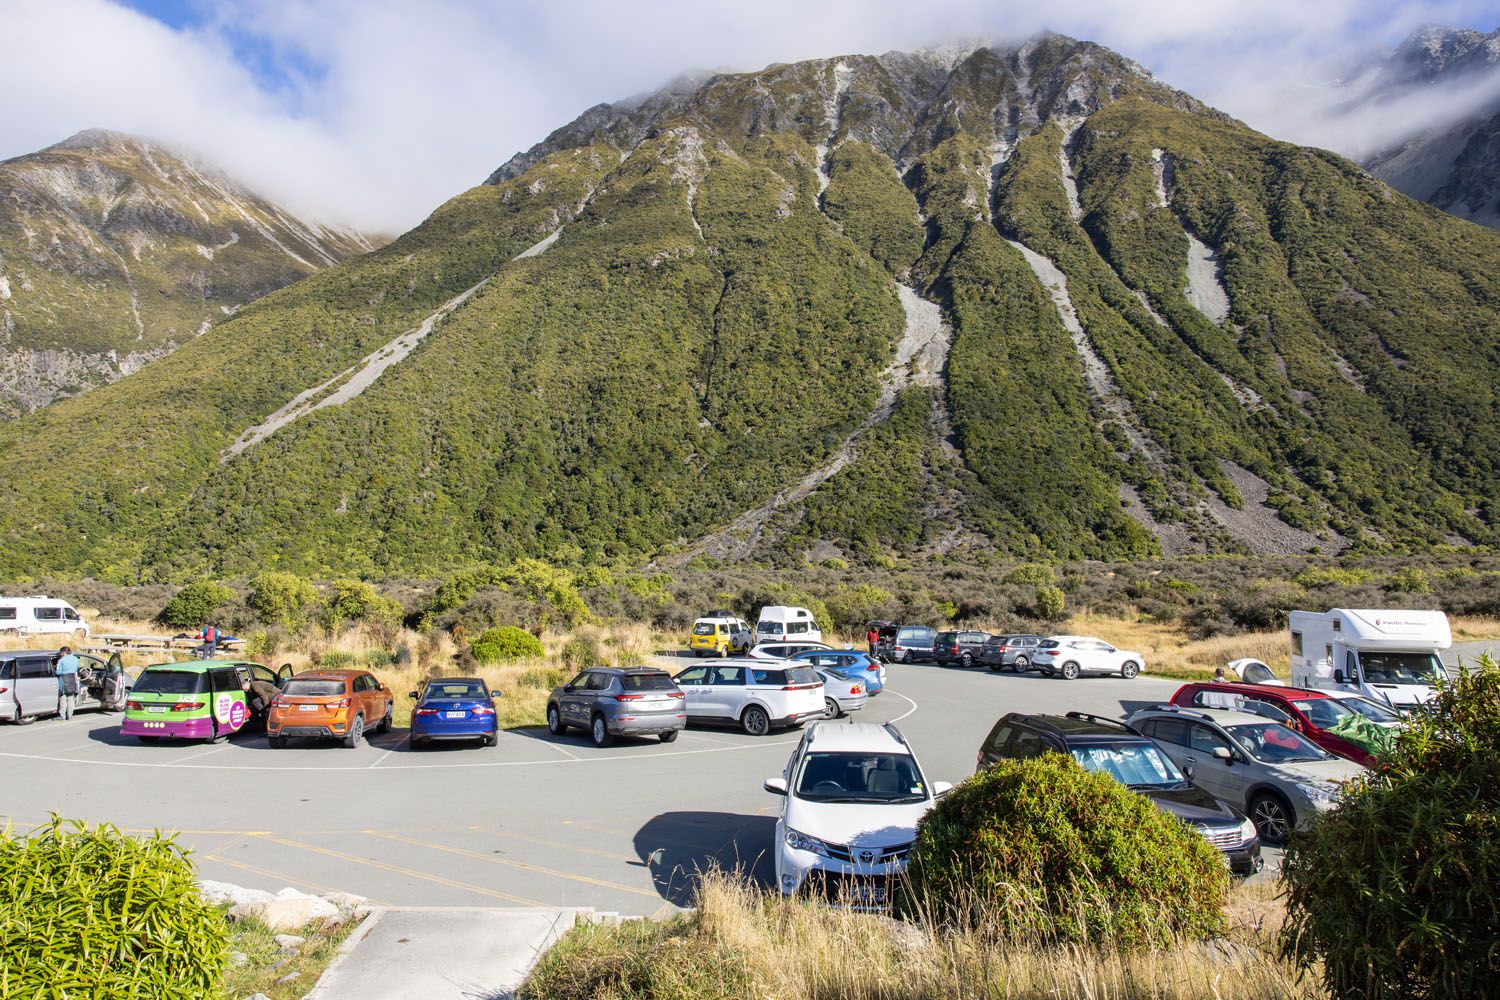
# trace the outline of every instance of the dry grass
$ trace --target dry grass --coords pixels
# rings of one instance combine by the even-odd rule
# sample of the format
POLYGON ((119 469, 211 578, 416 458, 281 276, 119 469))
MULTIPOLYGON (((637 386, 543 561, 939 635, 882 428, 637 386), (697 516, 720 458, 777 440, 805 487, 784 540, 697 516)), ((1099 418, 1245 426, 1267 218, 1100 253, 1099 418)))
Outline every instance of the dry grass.
POLYGON ((1187 679, 1205 679, 1211 677, 1215 669, 1237 658, 1252 657, 1263 660, 1282 678, 1289 677, 1289 647, 1285 631, 1260 632, 1193 640, 1178 625, 1166 623, 1145 623, 1129 619, 1084 612, 1072 617, 1065 626, 1069 634, 1096 635, 1121 648, 1139 652, 1144 656, 1149 674, 1187 679))
POLYGON ((1209 943, 1186 942, 1171 950, 1122 952, 1101 941, 1097 947, 1052 947, 998 942, 982 934, 904 922, 770 895, 732 876, 710 872, 702 881, 696 914, 608 927, 577 928, 545 957, 519 995, 535 1000, 614 1000, 648 996, 659 1000, 764 997, 782 1000, 877 1000, 977 997, 1077 998, 1084 1000, 1323 997, 1322 991, 1277 959, 1273 939, 1282 919, 1272 888, 1240 888, 1229 911, 1232 929, 1227 939, 1209 943))

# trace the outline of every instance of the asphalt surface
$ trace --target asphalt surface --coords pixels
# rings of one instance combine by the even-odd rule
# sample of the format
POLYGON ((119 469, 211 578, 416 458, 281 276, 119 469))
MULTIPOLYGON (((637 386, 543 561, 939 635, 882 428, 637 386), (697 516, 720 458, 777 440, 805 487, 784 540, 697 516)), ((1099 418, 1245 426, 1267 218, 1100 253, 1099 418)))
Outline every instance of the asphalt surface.
MULTIPOLYGON (((0 814, 22 829, 44 822, 49 814, 113 824, 132 832, 175 831, 207 878, 270 890, 289 885, 310 891, 348 891, 388 906, 588 907, 625 914, 652 914, 671 904, 688 904, 692 872, 713 864, 745 868, 770 884, 771 844, 778 799, 762 791, 762 779, 779 774, 800 735, 789 730, 758 739, 727 729, 693 728, 669 745, 643 738, 596 750, 581 733, 553 739, 544 729, 505 732, 496 748, 448 746, 413 751, 399 730, 351 750, 332 744, 299 743, 272 751, 263 735, 238 736, 223 744, 144 744, 118 734, 120 716, 85 713, 69 721, 43 720, 28 727, 0 726, 0 814)), ((886 690, 854 717, 863 722, 897 721, 930 779, 958 782, 973 772, 979 744, 997 718, 1008 711, 1086 711, 1112 716, 1169 699, 1179 681, 1093 677, 1072 681, 919 665, 891 666, 886 690)))

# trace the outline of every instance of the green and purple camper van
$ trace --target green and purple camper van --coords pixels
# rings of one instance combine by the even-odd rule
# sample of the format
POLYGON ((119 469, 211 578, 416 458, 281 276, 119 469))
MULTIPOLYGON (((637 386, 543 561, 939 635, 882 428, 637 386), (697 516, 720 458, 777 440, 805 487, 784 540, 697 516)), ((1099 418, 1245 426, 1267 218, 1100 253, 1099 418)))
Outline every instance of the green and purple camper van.
POLYGON ((243 728, 256 717, 243 684, 249 679, 262 680, 280 687, 291 672, 288 666, 278 673, 261 664, 239 661, 205 660, 151 665, 141 672, 131 691, 120 733, 148 742, 166 739, 218 741, 243 728))

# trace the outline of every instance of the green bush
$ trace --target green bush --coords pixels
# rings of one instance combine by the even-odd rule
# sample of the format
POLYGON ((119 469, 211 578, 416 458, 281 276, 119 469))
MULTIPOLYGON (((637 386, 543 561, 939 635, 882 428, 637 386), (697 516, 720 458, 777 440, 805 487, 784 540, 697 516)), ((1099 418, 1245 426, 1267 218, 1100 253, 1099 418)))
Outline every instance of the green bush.
POLYGON ((1036 591, 1035 610, 1037 617, 1047 621, 1060 621, 1066 617, 1066 598, 1064 593, 1060 588, 1048 585, 1038 587, 1036 591))
POLYGON ((472 644, 471 651, 478 662, 486 664, 525 658, 538 658, 544 655, 542 644, 537 637, 516 626, 502 626, 486 630, 472 644))
POLYGON ((338 627, 347 622, 362 622, 385 628, 393 628, 400 624, 405 611, 399 602, 379 594, 369 582, 352 579, 341 579, 334 582, 325 610, 325 614, 331 627, 338 627))
POLYGON ((1051 566, 1038 563, 1024 563, 1017 566, 1006 574, 1002 579, 1002 583, 1015 585, 1034 586, 1046 586, 1054 583, 1054 572, 1051 566))
POLYGON ((1443 685, 1430 713, 1413 714, 1376 770, 1349 788, 1337 806, 1307 832, 1292 840, 1282 866, 1288 909, 1285 942, 1286 952, 1308 967, 1321 960, 1325 981, 1334 995, 1369 999, 1491 996, 1500 970, 1500 921, 1494 892, 1500 881, 1500 669, 1486 656, 1478 673, 1466 673, 1443 685))
POLYGON ((268 624, 276 624, 292 632, 298 632, 307 625, 311 615, 320 605, 318 593, 310 582, 289 572, 269 571, 257 575, 251 582, 248 604, 261 620, 268 624))
POLYGON ((1414 566, 1409 566, 1401 569, 1391 575, 1386 585, 1386 590, 1395 593, 1427 594, 1431 593, 1432 589, 1430 577, 1424 569, 1414 566))
POLYGON ((1220 854, 1196 830, 1156 808, 1149 800, 1106 775, 1087 772, 1066 755, 1050 754, 1024 761, 1004 761, 969 778, 936 805, 919 824, 900 908, 960 925, 983 926, 1008 938, 1042 942, 1112 943, 1123 947, 1164 946, 1184 938, 1201 939, 1224 933, 1229 876, 1220 854))
POLYGON ((579 670, 587 667, 603 665, 606 661, 596 642, 585 636, 575 636, 565 643, 560 653, 560 658, 565 667, 570 670, 579 670))
POLYGON ((867 584, 860 584, 840 588, 829 596, 825 602, 830 617, 837 626, 845 628, 862 628, 866 622, 893 615, 896 607, 894 595, 883 588, 867 584))
POLYGON ((1310 589, 1322 587, 1350 587, 1359 586, 1369 582, 1372 575, 1369 570, 1337 567, 1305 569, 1294 578, 1295 582, 1302 587, 1310 589))
POLYGON ((222 997, 221 976, 227 961, 228 929, 220 912, 200 899, 194 885, 194 869, 173 839, 159 836, 130 838, 108 824, 92 828, 57 819, 23 837, 0 831, 0 997, 125 997, 194 1000, 222 997))
POLYGON ((179 629, 198 628, 213 621, 216 612, 235 598, 235 591, 221 583, 205 580, 191 583, 182 588, 165 606, 158 615, 158 621, 167 627, 179 629))

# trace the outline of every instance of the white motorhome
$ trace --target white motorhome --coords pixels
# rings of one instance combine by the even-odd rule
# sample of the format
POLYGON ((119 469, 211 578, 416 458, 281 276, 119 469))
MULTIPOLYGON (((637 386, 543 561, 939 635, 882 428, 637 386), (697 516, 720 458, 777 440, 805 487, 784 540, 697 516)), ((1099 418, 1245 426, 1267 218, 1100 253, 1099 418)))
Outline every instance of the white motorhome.
POLYGON ((764 606, 759 614, 755 632, 755 643, 797 641, 822 642, 822 634, 812 613, 804 608, 792 606, 773 606, 764 606))
POLYGON ((87 639, 91 629, 69 602, 43 595, 25 597, 0 596, 0 635, 68 634, 78 639, 87 639))
POLYGON ((1291 676, 1293 686, 1362 695, 1406 712, 1433 699, 1437 680, 1447 676, 1439 653, 1452 645, 1450 626, 1444 612, 1424 610, 1364 610, 1334 609, 1326 612, 1290 611, 1289 618, 1291 676))

